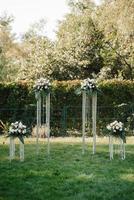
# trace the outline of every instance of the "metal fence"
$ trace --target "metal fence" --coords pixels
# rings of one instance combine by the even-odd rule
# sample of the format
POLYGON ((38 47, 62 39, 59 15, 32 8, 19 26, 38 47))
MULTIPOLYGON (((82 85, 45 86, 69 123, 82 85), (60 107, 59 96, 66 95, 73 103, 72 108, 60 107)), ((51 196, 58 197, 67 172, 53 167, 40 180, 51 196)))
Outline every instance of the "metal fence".
MULTIPOLYGON (((82 120, 81 111, 81 107, 75 106, 66 106, 66 105, 59 109, 58 109, 51 107, 51 134, 56 136, 72 134, 74 133, 79 134, 77 133, 81 130, 82 120)), ((113 107, 109 106, 98 106, 97 109, 97 133, 101 135, 101 131, 105 126, 106 128, 106 124, 111 122, 114 120, 119 120, 123 122, 130 130, 131 134, 133 132, 134 128, 134 104, 128 105, 123 104, 118 106, 113 107)), ((20 109, 10 108, 11 109, 4 108, 0 108, 0 119, 4 122, 12 122, 20 120, 24 123, 33 128, 36 124, 36 105, 28 105, 30 106, 26 106, 24 109, 20 109)), ((90 109, 91 108, 87 107, 87 126, 86 126, 89 133, 90 134, 91 134, 92 118, 91 114, 90 109)), ((44 111, 42 117, 42 122, 44 125, 45 121, 45 108, 43 109, 44 111)))

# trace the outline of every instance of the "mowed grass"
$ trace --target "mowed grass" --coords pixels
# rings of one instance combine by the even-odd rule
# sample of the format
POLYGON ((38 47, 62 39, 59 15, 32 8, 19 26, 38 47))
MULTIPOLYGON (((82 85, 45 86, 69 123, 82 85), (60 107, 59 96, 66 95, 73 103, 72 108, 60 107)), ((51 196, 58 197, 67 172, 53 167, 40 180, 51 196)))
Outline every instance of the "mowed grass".
POLYGON ((81 150, 81 146, 80 140, 76 139, 69 140, 64 139, 58 140, 51 142, 51 153, 49 157, 47 155, 47 147, 46 142, 40 141, 39 156, 36 156, 36 148, 35 141, 28 141, 25 145, 25 162, 20 162, 18 157, 19 151, 19 147, 17 143, 16 148, 16 159, 10 163, 8 159, 9 148, 7 144, 0 143, 0 200, 130 200, 134 199, 134 145, 131 143, 126 145, 126 160, 120 160, 118 153, 118 147, 116 144, 116 153, 113 161, 109 161, 108 144, 102 142, 97 145, 97 151, 95 155, 92 155, 92 144, 87 142, 85 155, 82 155, 81 150))

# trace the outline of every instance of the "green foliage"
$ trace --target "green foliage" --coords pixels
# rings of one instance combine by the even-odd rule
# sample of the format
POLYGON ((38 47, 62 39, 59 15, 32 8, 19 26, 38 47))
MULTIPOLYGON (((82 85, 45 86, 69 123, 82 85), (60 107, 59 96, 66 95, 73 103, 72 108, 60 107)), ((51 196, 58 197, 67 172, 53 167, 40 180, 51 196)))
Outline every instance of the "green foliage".
MULTIPOLYGON (((75 93, 76 89, 80 87, 80 80, 75 80, 73 81, 55 81, 52 83, 51 104, 51 119, 52 135, 56 135, 60 134, 63 135, 67 134, 67 130, 76 129, 81 131, 81 108, 82 100, 81 96, 77 96, 75 93)), ((99 83, 99 88, 102 92, 98 94, 98 134, 100 134, 102 128, 113 119, 122 121, 126 126, 128 123, 127 118, 131 122, 128 124, 132 124, 131 119, 128 118, 133 114, 134 110, 134 106, 133 102, 134 98, 134 82, 130 81, 121 81, 114 79, 116 80, 110 80, 104 81, 99 83), (126 106, 121 106, 121 104, 126 104, 126 106)), ((36 124, 36 103, 35 94, 33 90, 33 82, 22 81, 22 82, 0 84, 0 111, 0 119, 5 122, 12 122, 18 120, 20 120, 28 126, 32 126, 36 124)))
POLYGON ((32 80, 35 80, 43 75, 52 80, 66 80, 83 79, 89 77, 99 77, 100 80, 118 78, 133 80, 134 78, 134 53, 133 49, 134 43, 134 36, 133 32, 134 28, 134 0, 117 0, 119 1, 111 0, 112 1, 107 0, 103 1, 102 5, 96 7, 92 0, 69 0, 70 11, 59 23, 57 29, 57 38, 53 42, 45 36, 46 23, 44 19, 42 19, 38 22, 34 23, 23 36, 20 42, 15 41, 15 37, 12 33, 12 28, 11 23, 13 22, 13 18, 7 15, 0 16, 0 81, 32 80))
POLYGON ((121 80, 113 79, 114 80, 109 80, 103 81, 99 84, 102 91, 104 95, 104 99, 102 100, 105 105, 118 105, 122 103, 130 104, 133 103, 134 95, 133 90, 134 92, 134 82, 132 81, 125 80, 121 80))
POLYGON ((56 66, 59 70, 59 74, 56 78, 60 80, 75 79, 79 78, 77 79, 85 78, 90 75, 91 77, 93 73, 96 74, 99 72, 103 65, 103 59, 101 55, 101 50, 103 43, 103 32, 99 31, 94 22, 91 16, 93 14, 87 10, 83 11, 85 12, 79 13, 72 13, 66 16, 65 20, 64 21, 60 23, 59 28, 57 35, 58 39, 56 43, 55 54, 55 58, 57 59, 56 66))
POLYGON ((9 128, 9 123, 8 122, 4 124, 0 119, 0 135, 4 134, 5 136, 8 132, 9 128))
POLYGON ((26 33, 23 39, 21 46, 23 50, 23 56, 20 63, 20 68, 18 72, 17 79, 18 80, 35 80, 40 77, 44 75, 44 76, 49 78, 51 75, 53 71, 52 69, 53 55, 53 44, 47 37, 31 32, 27 32, 29 33, 26 33))
POLYGON ((125 79, 129 79, 133 80, 134 76, 134 53, 133 49, 134 43, 134 22, 133 24, 134 18, 134 1, 132 0, 117 0, 119 1, 112 0, 110 1, 106 0, 105 3, 100 6, 97 10, 96 15, 97 17, 96 22, 98 25, 99 30, 102 30, 105 36, 105 42, 106 42, 102 51, 104 58, 104 67, 110 67, 111 69, 111 77, 117 77, 121 76, 125 79))
POLYGON ((6 14, 4 14, 0 16, 0 81, 10 81, 15 80, 19 67, 18 62, 19 64, 19 60, 21 57, 21 50, 18 43, 16 41, 15 43, 15 38, 13 32, 12 34, 12 29, 11 24, 13 21, 13 17, 6 14))
MULTIPOLYGON (((10 83, 0 84, 0 100, 1 98, 0 106, 2 110, 1 117, 2 120, 4 121, 8 119, 9 122, 12 122, 16 120, 21 120, 21 119, 25 120, 25 116, 27 116, 25 112, 23 111, 26 109, 28 113, 28 109, 27 106, 29 105, 30 101, 31 97, 32 99, 32 93, 29 91, 30 83, 28 87, 28 84, 24 82, 22 84, 22 82, 20 83, 10 83)), ((33 99, 34 101, 34 98, 33 99)))

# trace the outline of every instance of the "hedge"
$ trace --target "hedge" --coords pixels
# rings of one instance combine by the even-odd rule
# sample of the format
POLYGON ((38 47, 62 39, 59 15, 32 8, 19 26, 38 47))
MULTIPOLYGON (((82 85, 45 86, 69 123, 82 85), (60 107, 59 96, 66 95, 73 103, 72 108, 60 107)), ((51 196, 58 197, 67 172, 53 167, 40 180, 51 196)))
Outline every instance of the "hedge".
MULTIPOLYGON (((55 81, 52 83, 51 106, 51 124, 52 130, 51 134, 58 135, 62 135, 69 134, 68 130, 81 130, 81 96, 77 96, 75 93, 76 88, 80 87, 80 80, 74 80, 72 81, 55 81)), ((134 82, 127 80, 106 80, 99 83, 99 87, 101 91, 98 95, 98 129, 99 131, 103 125, 104 127, 106 123, 118 118, 125 122, 130 118, 134 111, 134 82)), ((36 104, 35 95, 33 91, 33 82, 20 81, 22 82, 6 83, 0 83, 0 119, 5 122, 11 122, 17 120, 21 120, 27 124, 31 126, 36 124, 36 104)), ((133 124, 131 121, 131 127, 133 124)))

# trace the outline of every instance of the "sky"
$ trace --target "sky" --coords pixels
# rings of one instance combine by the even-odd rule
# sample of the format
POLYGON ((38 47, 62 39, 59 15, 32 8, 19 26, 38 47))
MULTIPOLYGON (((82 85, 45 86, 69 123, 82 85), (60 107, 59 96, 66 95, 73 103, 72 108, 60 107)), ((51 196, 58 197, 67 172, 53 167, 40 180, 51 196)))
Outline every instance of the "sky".
MULTIPOLYGON (((13 32, 17 34, 15 35, 18 37, 22 34, 28 30, 29 26, 35 22, 37 22, 41 19, 44 18, 46 21, 46 29, 45 33, 49 38, 54 39, 55 35, 56 27, 58 20, 62 20, 65 14, 69 12, 69 9, 67 5, 67 0, 0 0, 0 15, 5 12, 10 15, 14 15, 14 23, 12 24, 13 30, 13 32)), ((93 0, 97 3, 98 3, 102 0, 93 0)))

